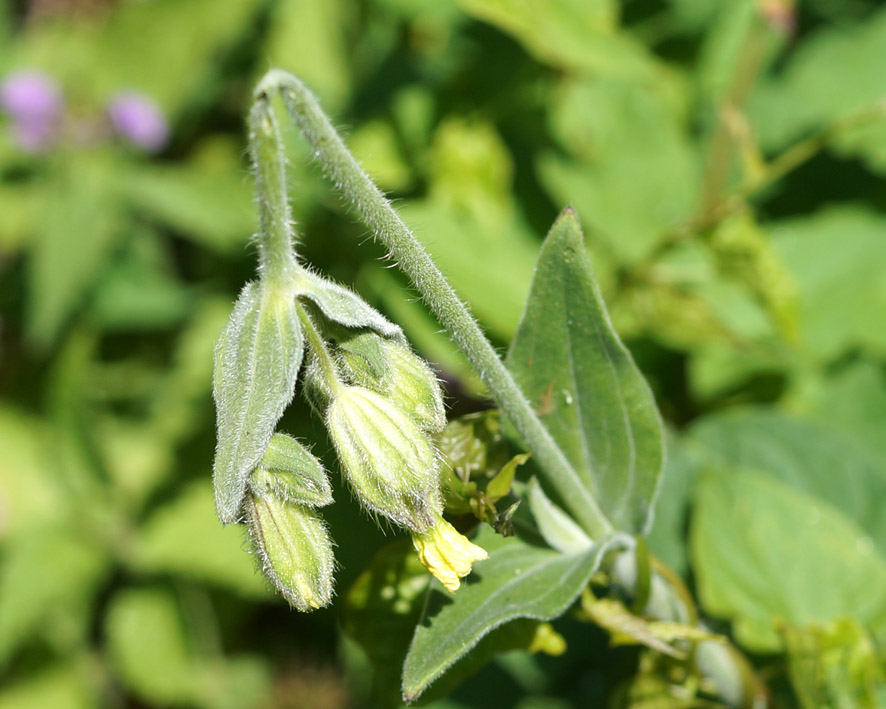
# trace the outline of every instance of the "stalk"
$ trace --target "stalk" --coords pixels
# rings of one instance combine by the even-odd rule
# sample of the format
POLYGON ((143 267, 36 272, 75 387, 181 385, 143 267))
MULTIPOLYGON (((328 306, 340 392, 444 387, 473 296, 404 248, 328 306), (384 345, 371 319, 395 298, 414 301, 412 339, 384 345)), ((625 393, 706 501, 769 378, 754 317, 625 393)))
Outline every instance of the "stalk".
POLYGON ((341 191, 350 205, 372 232, 375 238, 385 245, 395 258, 399 268, 410 280, 429 309, 444 327, 477 371, 503 412, 512 422, 537 460, 546 478, 574 517, 593 538, 599 539, 612 529, 612 525, 599 508, 595 500, 531 406, 474 318, 414 235, 402 221, 392 206, 352 156, 311 93, 299 79, 276 68, 265 75, 256 90, 256 104, 267 105, 273 93, 280 93, 291 116, 305 137, 326 174, 341 191))

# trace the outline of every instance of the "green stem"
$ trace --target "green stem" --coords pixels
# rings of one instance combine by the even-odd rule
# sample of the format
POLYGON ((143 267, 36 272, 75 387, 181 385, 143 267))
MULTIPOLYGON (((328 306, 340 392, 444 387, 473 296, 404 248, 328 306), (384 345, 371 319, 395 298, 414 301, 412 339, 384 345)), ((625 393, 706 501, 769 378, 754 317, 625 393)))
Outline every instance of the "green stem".
POLYGON ((260 81, 256 96, 257 103, 267 101, 272 93, 279 92, 293 119, 301 130, 324 169, 377 239, 389 249, 428 307, 450 334, 479 374, 501 408, 524 438, 551 485, 578 521, 593 538, 600 538, 613 527, 541 421, 471 314, 413 234, 405 225, 389 202, 351 155, 311 93, 296 77, 279 70, 272 70, 260 81))
POLYGON ((338 369, 320 333, 302 304, 297 301, 295 307, 308 345, 313 353, 317 358, 324 377, 324 382, 330 395, 336 395, 344 386, 340 378, 338 369))
POLYGON ((285 167, 285 150, 268 96, 261 96, 256 99, 249 116, 250 150, 256 177, 256 195, 260 213, 259 266, 263 279, 274 286, 282 288, 288 284, 296 267, 294 248, 294 234, 288 197, 285 167))

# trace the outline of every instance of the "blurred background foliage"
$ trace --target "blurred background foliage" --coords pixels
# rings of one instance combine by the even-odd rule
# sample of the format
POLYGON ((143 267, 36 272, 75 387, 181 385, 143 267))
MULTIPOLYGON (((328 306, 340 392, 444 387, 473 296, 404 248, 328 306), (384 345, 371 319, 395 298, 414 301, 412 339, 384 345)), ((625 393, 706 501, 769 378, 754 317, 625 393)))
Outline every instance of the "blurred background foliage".
MULTIPOLYGON (((750 654, 778 707, 882 706, 886 620, 886 327, 886 10, 878 0, 394 0, 0 0, 0 566, 0 709, 130 706, 329 708, 376 705, 370 658, 340 630, 340 607, 306 616, 291 612, 257 575, 239 530, 218 525, 210 485, 215 419, 210 393, 212 347, 239 289, 255 270, 254 215, 242 124, 253 84, 272 65, 297 73, 316 92, 365 166, 392 198, 502 349, 518 324, 540 240, 562 206, 572 203, 584 222, 589 250, 615 322, 651 383, 671 431, 669 461, 650 547, 694 588, 706 618, 750 654)), ((484 407, 479 381, 322 178, 295 131, 289 130, 292 195, 304 259, 360 292, 397 322, 447 381, 453 415, 484 407)), ((637 648, 609 648, 606 634, 565 619, 556 623, 570 650, 558 659, 517 651, 502 655, 438 707, 650 706, 664 697, 637 648)), ((386 541, 339 489, 331 514, 341 600, 386 541)), ((304 406, 294 406, 282 428, 331 448, 304 406)), ((360 615, 360 583, 348 613, 360 615)))

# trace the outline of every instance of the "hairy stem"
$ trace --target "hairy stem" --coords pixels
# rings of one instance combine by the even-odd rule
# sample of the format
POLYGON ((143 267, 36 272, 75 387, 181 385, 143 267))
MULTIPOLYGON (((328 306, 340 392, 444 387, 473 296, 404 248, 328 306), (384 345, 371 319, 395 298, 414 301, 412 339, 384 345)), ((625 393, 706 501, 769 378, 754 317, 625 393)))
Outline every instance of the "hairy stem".
POLYGON ((475 368, 506 416, 512 421, 543 470, 548 481, 577 520, 593 538, 601 538, 612 527, 566 457, 550 435, 473 317, 417 239, 402 221, 392 206, 352 156, 311 93, 296 77, 279 70, 271 70, 258 85, 256 103, 268 101, 272 93, 279 92, 294 121, 301 130, 327 175, 338 187, 357 214, 394 256, 400 269, 407 275, 429 309, 447 330, 475 368))
POLYGON ((294 248, 294 234, 288 197, 285 168, 285 150, 268 96, 256 98, 249 117, 250 151, 256 178, 256 197, 260 211, 259 267, 264 279, 275 287, 284 288, 289 281, 296 267, 294 248))

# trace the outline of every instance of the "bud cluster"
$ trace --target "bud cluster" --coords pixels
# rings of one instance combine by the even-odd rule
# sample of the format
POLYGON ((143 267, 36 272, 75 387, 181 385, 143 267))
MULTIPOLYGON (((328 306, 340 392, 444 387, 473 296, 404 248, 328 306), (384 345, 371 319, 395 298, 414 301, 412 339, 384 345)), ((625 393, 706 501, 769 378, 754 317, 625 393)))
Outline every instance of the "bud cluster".
POLYGON ((295 439, 275 431, 302 374, 302 390, 327 427, 345 477, 356 498, 370 514, 410 531, 421 562, 453 593, 485 551, 472 544, 443 519, 439 457, 432 437, 441 432, 446 423, 441 391, 433 371, 410 348, 399 329, 350 290, 314 274, 299 263, 294 252, 281 140, 265 88, 260 85, 250 117, 250 144, 256 175, 261 231, 259 235, 259 281, 246 285, 216 346, 213 390, 218 416, 218 443, 213 471, 218 515, 224 524, 246 520, 263 572, 296 609, 309 610, 327 605, 332 595, 334 561, 329 533, 315 508, 332 503, 331 489, 321 463, 295 439))

